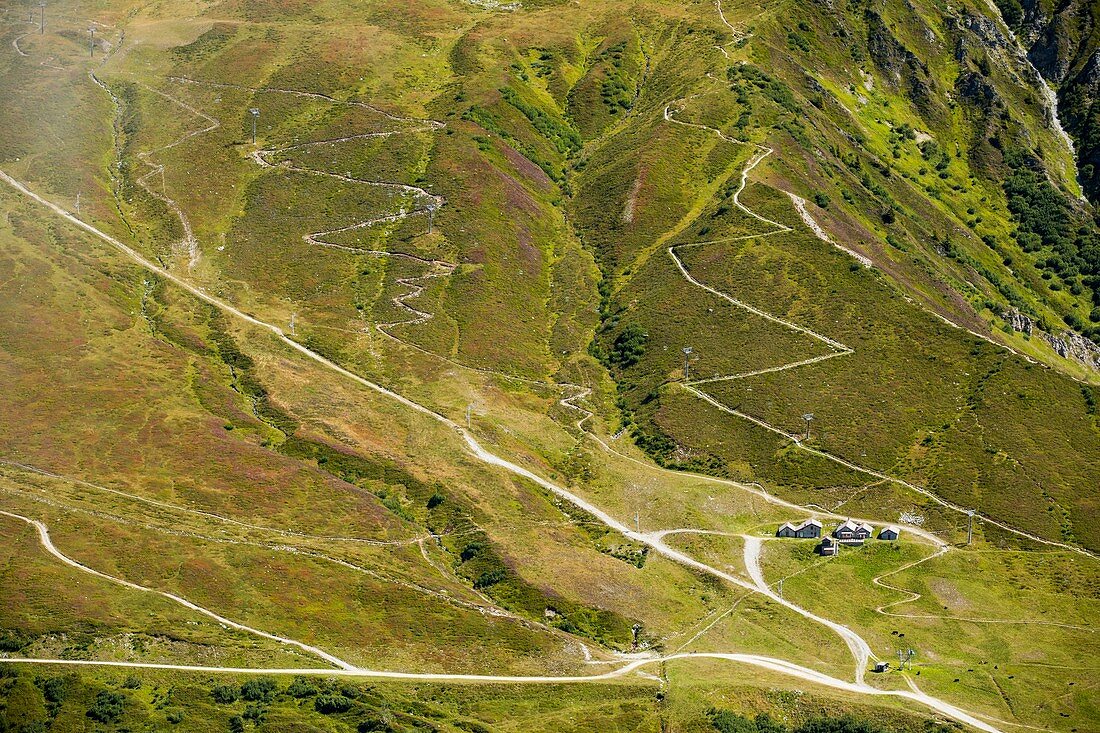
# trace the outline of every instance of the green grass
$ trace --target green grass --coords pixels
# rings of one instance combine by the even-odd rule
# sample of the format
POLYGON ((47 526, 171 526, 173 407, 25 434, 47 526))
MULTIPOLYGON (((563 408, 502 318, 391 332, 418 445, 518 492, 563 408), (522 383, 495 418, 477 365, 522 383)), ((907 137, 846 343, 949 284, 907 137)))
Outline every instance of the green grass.
POLYGON ((767 542, 764 555, 765 575, 771 583, 784 578, 784 595, 797 603, 866 630, 872 647, 891 655, 895 648, 915 648, 918 653, 911 678, 931 694, 967 701, 975 709, 1005 720, 1014 717, 1033 725, 1086 729, 1094 709, 1087 691, 1074 689, 1088 684, 1088 657, 1097 603, 1094 561, 1067 553, 1003 552, 983 544, 973 550, 959 550, 884 578, 884 582, 922 596, 907 603, 910 595, 870 584, 870 579, 931 554, 931 547, 902 539, 900 543, 871 542, 861 548, 843 549, 839 557, 824 559, 812 554, 813 543, 785 541, 767 542), (875 613, 872 607, 904 601, 887 609, 888 613, 917 615, 923 618, 902 618, 875 613), (838 587, 859 587, 860 601, 854 604, 838 587), (1028 621, 1037 623, 996 623, 1004 621, 1028 621))
MULTIPOLYGON (((1010 301, 1052 324, 1090 297, 1067 281, 1046 280, 1013 240, 991 135, 1041 146, 1060 187, 1068 164, 1029 94, 999 68, 989 74, 1014 120, 982 129, 971 100, 943 103, 958 73, 982 62, 972 32, 948 30, 937 6, 883 7, 884 26, 928 68, 911 74, 938 94, 922 109, 919 88, 893 86, 888 59, 852 58, 868 40, 863 9, 805 10, 792 27, 790 5, 723 4, 727 17, 755 35, 734 45, 711 5, 592 5, 529 4, 508 14, 460 4, 231 3, 186 18, 172 7, 114 8, 128 45, 99 73, 124 100, 115 142, 108 98, 88 81, 83 26, 58 18, 58 33, 25 39, 30 61, 9 52, 0 63, 3 168, 71 209, 79 191, 82 215, 255 316, 285 327, 294 313, 298 340, 460 422, 468 409, 478 441, 648 530, 687 526, 751 533, 793 517, 738 487, 656 469, 626 433, 609 453, 579 433, 554 379, 591 386, 589 427, 610 441, 627 411, 641 445, 662 462, 757 482, 782 497, 888 520, 908 509, 955 541, 963 520, 904 490, 798 450, 776 435, 704 405, 679 387, 682 346, 696 347, 695 376, 755 370, 827 353, 824 346, 688 285, 665 252, 669 245, 732 239, 769 228, 732 205, 742 168, 756 149, 662 119, 666 103, 695 94, 675 116, 776 148, 741 198, 757 212, 793 226, 799 222, 781 188, 824 203, 810 209, 837 239, 876 258, 869 272, 806 231, 678 249, 695 278, 852 346, 855 352, 813 366, 705 387, 721 401, 795 431, 803 411, 818 415, 811 444, 926 485, 946 497, 1041 533, 1093 546, 1096 424, 1086 392, 1061 374, 1084 372, 1016 333, 996 336, 1061 370, 1026 364, 939 322, 919 305, 983 330, 1010 301), (174 73, 251 88, 282 87, 371 102, 395 114, 446 121, 446 129, 292 150, 270 158, 321 171, 420 185, 447 199, 429 236, 420 217, 334 236, 339 243, 445 260, 457 266, 410 304, 434 315, 427 323, 390 328, 406 345, 379 334, 373 326, 410 317, 391 301, 427 270, 405 259, 358 255, 306 245, 301 235, 391 213, 414 202, 379 188, 259 167, 249 159, 247 108, 260 106, 259 144, 273 147, 412 126, 338 101, 166 81, 174 73), (177 247, 182 228, 170 210, 135 186, 139 157, 206 123, 149 89, 174 95, 223 124, 152 157, 166 164, 163 186, 193 222, 203 255, 191 271, 177 247), (941 173, 899 126, 930 134, 948 157, 941 173), (645 337, 603 368, 628 326, 645 337), (947 52, 961 37, 970 55, 960 61, 947 52), (118 142, 124 175, 110 180, 118 142), (67 71, 48 71, 37 62, 49 55, 67 71)), ((453 431, 360 388, 140 271, 89 239, 4 193, 0 290, 0 374, 7 388, 0 454, 133 494, 257 524, 253 529, 14 470, 0 470, 5 507, 48 520, 60 547, 91 566, 190 597, 262 628, 293 634, 375 667, 457 671, 588 672, 579 647, 628 649, 635 621, 647 648, 747 651, 784 656, 837 676, 851 669, 840 638, 788 611, 648 553, 532 484, 474 462, 453 431), (435 530, 441 542, 377 547, 281 533, 276 530, 403 541, 435 530), (469 606, 491 601, 521 618, 494 617, 469 606)), ((669 681, 549 688, 379 684, 357 688, 345 713, 319 713, 315 694, 292 700, 282 681, 262 729, 347 731, 382 713, 399 729, 480 730, 707 730, 706 708, 775 713, 791 724, 834 710, 884 717, 898 730, 920 729, 927 715, 897 703, 803 689, 782 678, 721 664, 687 662, 651 668, 669 681)), ((71 633, 81 655, 278 660, 284 652, 186 620, 181 609, 112 592, 41 556, 24 526, 2 529, 11 542, 3 630, 44 652, 61 653, 49 634, 71 633)), ((929 691, 996 716, 1046 726, 1095 716, 1085 678, 1081 663, 1077 633, 929 621, 905 627, 906 638, 939 652, 917 678, 929 691), (1005 660, 1009 673, 963 672, 986 660, 1005 660)), ((912 609, 1025 610, 1090 624, 1094 569, 1059 555, 984 553, 1009 539, 979 524, 982 553, 955 553, 896 578, 926 594, 912 609)), ((926 549, 903 543, 897 552, 875 546, 790 577, 784 593, 854 626, 884 655, 902 631, 872 610, 898 594, 870 587, 857 604, 835 605, 829 583, 860 584, 926 549)), ((249 705, 211 702, 212 675, 147 674, 137 692, 124 687, 124 727, 224 728, 249 705)), ((115 676, 83 669, 52 727, 76 727, 115 676)), ((4 671, 5 705, 37 721, 51 714, 30 673, 4 671)), ((740 573, 738 540, 678 536, 670 543, 740 573)), ((807 547, 768 545, 768 577, 810 564, 807 547)))

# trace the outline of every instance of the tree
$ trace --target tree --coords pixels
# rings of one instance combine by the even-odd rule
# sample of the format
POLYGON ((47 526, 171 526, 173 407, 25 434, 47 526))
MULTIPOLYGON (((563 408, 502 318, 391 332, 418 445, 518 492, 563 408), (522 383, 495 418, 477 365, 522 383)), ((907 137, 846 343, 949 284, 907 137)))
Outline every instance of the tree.
POLYGON ((621 369, 625 369, 637 363, 645 352, 648 336, 643 329, 633 323, 624 328, 614 340, 609 358, 612 363, 621 369))

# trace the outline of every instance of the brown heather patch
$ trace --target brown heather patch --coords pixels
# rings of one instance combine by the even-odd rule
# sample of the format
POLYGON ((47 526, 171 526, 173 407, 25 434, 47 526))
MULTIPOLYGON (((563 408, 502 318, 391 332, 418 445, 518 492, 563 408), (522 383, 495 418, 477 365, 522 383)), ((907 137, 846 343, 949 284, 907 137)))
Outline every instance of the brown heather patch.
POLYGON ((554 184, 542 169, 502 140, 498 145, 498 148, 520 176, 534 185, 542 192, 551 192, 554 184))

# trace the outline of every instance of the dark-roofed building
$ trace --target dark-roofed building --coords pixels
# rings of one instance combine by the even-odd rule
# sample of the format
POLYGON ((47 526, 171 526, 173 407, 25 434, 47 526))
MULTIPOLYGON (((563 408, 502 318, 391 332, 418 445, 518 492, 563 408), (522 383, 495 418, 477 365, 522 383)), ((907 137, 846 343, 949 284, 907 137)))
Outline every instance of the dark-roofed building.
POLYGON ((833 535, 837 540, 845 544, 861 544, 872 536, 874 532, 874 527, 866 523, 857 523, 849 518, 834 530, 833 535))
POLYGON ((826 536, 822 540, 817 549, 820 555, 825 556, 834 556, 838 554, 839 549, 839 545, 833 538, 826 536))
POLYGON ((823 524, 820 521, 810 518, 797 525, 790 522, 786 522, 779 527, 775 536, 785 538, 817 538, 821 536, 823 524))

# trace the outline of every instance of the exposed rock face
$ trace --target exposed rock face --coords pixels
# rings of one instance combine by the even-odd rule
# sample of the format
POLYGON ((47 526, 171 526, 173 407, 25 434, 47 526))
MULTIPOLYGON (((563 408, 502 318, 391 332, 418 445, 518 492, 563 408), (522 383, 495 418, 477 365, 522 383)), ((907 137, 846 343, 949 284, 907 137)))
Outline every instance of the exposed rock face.
POLYGON ((943 113, 937 98, 935 83, 930 75, 927 67, 914 53, 898 40, 878 13, 868 10, 866 14, 868 52, 878 68, 884 72, 886 77, 895 87, 907 90, 908 94, 923 115, 938 116, 943 113))
POLYGON ((1100 369, 1100 347, 1080 334, 1070 331, 1064 331, 1059 335, 1054 335, 1037 328, 1033 320, 1015 309, 1002 313, 1002 317, 1015 331, 1024 333, 1030 336, 1036 335, 1050 346, 1061 357, 1078 361, 1094 369, 1100 369))
POLYGON ((1094 51, 1079 72, 1067 80, 1059 90, 1060 107, 1066 128, 1074 138, 1078 149, 1078 165, 1081 180, 1087 194, 1094 203, 1100 203, 1100 51, 1094 51))
POLYGON ((1011 26, 1026 49, 1028 57, 1043 76, 1056 88, 1059 105, 1059 117, 1077 147, 1079 176, 1086 195, 1095 203, 1100 201, 1100 50, 1100 4, 1094 0, 1057 0, 1052 4, 1034 0, 995 0, 1007 23, 1011 26))
POLYGON ((1014 331, 1021 332, 1031 336, 1034 328, 1034 323, 1031 318, 1021 313, 1017 309, 1012 309, 1002 314, 1002 318, 1012 327, 1014 331))
POLYGON ((1053 336, 1040 331, 1040 335, 1061 357, 1074 359, 1094 368, 1100 368, 1100 347, 1076 332, 1065 331, 1059 336, 1053 336))

